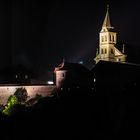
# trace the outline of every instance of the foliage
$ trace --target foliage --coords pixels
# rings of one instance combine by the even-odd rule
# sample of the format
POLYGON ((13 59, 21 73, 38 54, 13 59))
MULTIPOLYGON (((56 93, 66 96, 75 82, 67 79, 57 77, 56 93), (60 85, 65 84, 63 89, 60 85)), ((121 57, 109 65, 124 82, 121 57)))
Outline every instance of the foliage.
POLYGON ((7 104, 2 111, 3 113, 4 114, 9 116, 13 114, 15 110, 15 108, 17 105, 24 104, 26 101, 28 97, 28 94, 25 88, 18 88, 14 94, 15 95, 11 95, 8 99, 7 104))
POLYGON ((3 111, 2 110, 3 114, 10 116, 13 112, 14 106, 18 104, 19 104, 18 99, 15 95, 11 95, 8 100, 8 102, 3 111))

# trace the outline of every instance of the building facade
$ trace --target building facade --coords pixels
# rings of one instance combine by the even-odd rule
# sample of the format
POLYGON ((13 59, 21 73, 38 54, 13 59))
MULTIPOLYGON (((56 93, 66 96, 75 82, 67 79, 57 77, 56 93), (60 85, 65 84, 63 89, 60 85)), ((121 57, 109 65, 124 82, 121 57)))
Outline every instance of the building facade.
POLYGON ((63 87, 70 88, 79 88, 90 87, 91 79, 90 70, 89 70, 81 64, 75 63, 71 63, 63 61, 60 65, 56 67, 54 71, 55 75, 55 79, 56 87, 59 88, 63 87))

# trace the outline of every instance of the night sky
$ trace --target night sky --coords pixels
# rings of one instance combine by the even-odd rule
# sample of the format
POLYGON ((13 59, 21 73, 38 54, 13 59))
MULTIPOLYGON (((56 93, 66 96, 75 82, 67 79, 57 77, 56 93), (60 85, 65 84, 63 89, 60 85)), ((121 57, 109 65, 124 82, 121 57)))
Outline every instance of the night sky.
POLYGON ((72 62, 76 62, 83 61, 85 66, 91 68, 94 63, 95 51, 98 46, 99 32, 101 29, 102 25, 106 12, 106 5, 109 4, 110 6, 110 15, 112 24, 115 28, 118 33, 118 43, 126 43, 126 49, 129 48, 130 52, 132 52, 132 60, 137 58, 133 58, 136 54, 133 52, 137 52, 138 57, 140 53, 140 14, 140 6, 139 2, 134 0, 129 2, 130 1, 122 0, 111 1, 105 0, 69 0, 33 1, 25 1, 27 0, 21 1, 18 0, 8 1, 0 2, 0 42, 1 52, 0 59, 1 69, 2 69, 9 65, 16 65, 20 64, 35 72, 40 77, 48 77, 49 71, 53 71, 55 66, 61 63, 61 62, 64 57, 66 61, 72 62))

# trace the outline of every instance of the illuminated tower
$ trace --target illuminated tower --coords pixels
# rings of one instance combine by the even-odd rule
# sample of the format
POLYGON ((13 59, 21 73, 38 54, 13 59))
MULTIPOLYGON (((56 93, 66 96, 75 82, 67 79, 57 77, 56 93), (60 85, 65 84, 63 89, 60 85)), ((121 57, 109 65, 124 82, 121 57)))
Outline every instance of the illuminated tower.
POLYGON ((97 64, 99 62, 97 61, 103 60, 107 61, 120 62, 125 62, 126 60, 126 55, 125 55, 121 52, 115 47, 117 43, 117 34, 114 30, 114 26, 113 28, 111 25, 109 14, 109 6, 107 6, 107 10, 105 18, 103 23, 102 28, 99 34, 99 51, 97 55, 94 60, 95 60, 97 64))

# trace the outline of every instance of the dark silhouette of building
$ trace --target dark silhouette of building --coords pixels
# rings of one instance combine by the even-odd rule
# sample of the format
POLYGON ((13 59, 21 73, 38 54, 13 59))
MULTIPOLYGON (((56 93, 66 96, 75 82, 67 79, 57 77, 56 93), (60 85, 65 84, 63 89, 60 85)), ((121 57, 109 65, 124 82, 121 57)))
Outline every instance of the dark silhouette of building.
POLYGON ((119 94, 124 91, 122 90, 126 90, 130 84, 134 86, 137 84, 140 79, 140 65, 129 63, 114 62, 104 61, 99 61, 94 67, 91 71, 92 75, 92 81, 93 87, 95 87, 97 91, 98 89, 98 94, 119 94))
POLYGON ((75 88, 90 87, 91 80, 90 71, 81 64, 76 63, 72 63, 66 62, 63 61, 59 66, 55 68, 54 73, 55 71, 55 80, 57 88, 64 87, 71 88, 75 88))
POLYGON ((33 76, 33 71, 31 71, 31 70, 27 68, 22 65, 12 65, 14 66, 8 65, 10 66, 6 67, 5 68, 0 70, 0 78, 1 76, 0 81, 0 83, 3 84, 30 84, 30 81, 33 76))

